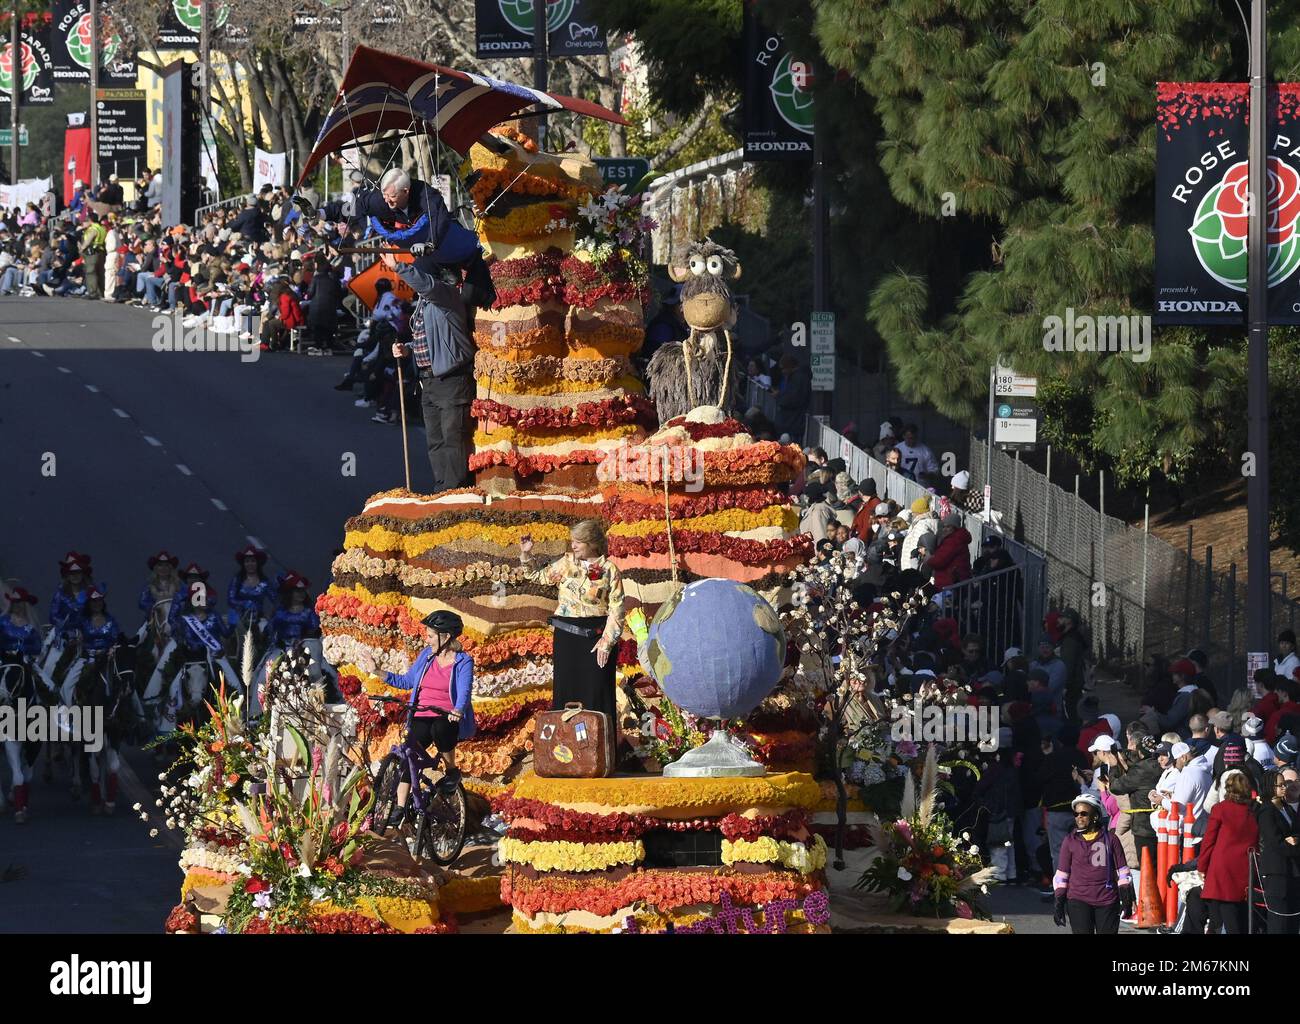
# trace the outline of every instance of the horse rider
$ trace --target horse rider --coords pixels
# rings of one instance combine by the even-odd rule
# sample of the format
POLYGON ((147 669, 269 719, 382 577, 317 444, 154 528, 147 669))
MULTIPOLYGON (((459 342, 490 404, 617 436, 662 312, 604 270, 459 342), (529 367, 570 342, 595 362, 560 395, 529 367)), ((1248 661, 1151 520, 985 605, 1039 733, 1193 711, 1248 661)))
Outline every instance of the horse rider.
POLYGON ((228 621, 232 627, 237 626, 244 615, 250 616, 252 624, 261 626, 265 618, 264 605, 274 601, 274 584, 267 578, 264 569, 268 554, 263 550, 251 544, 234 554, 235 561, 242 568, 230 581, 227 589, 228 621))
POLYGON ((139 609, 149 615, 156 605, 173 599, 180 590, 181 582, 178 572, 179 558, 163 549, 148 558, 147 565, 151 572, 150 578, 141 589, 138 604, 139 609))
POLYGON ((50 631, 46 641, 46 655, 41 666, 45 674, 57 683, 62 681, 71 666, 75 651, 75 645, 80 637, 80 620, 91 583, 92 567, 90 556, 74 551, 68 552, 60 562, 61 583, 52 596, 49 614, 50 631))
MULTIPOLYGON (((9 607, 7 612, 0 615, 0 676, 0 704, 16 703, 19 698, 25 699, 29 706, 39 701, 37 664, 42 644, 41 630, 32 616, 38 599, 24 588, 17 587, 6 595, 9 607)), ((11 774, 9 799, 13 802, 15 823, 24 823, 28 816, 29 785, 33 774, 32 767, 39 752, 39 744, 28 740, 25 751, 17 738, 6 738, 3 743, 11 774)), ((0 788, 0 809, 4 808, 5 794, 0 788)))

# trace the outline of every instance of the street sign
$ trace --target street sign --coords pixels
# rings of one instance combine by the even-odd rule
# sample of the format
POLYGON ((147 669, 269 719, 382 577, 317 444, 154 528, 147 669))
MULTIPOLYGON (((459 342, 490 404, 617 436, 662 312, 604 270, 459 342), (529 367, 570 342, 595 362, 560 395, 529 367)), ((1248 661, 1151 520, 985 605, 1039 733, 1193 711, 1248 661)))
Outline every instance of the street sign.
MULTIPOLYGON (((8 147, 12 145, 12 129, 8 128, 0 129, 0 147, 8 147)), ((20 126, 19 135, 19 146, 25 146, 29 145, 29 134, 26 126, 20 126)))
POLYGON ((623 185, 632 186, 643 179, 650 171, 649 160, 642 158, 595 158, 603 181, 607 185, 623 185))
POLYGON ((1028 449, 1037 446, 1038 411, 1036 402, 1037 390, 1037 378, 1016 374, 1012 369, 998 365, 994 375, 994 393, 992 405, 992 436, 994 445, 1006 449, 1028 449))
POLYGON ((810 365, 812 380, 812 391, 835 391, 835 314, 831 312, 812 312, 810 318, 810 365))
POLYGON ((134 174, 138 166, 144 166, 146 162, 146 94, 145 90, 108 88, 97 90, 96 97, 98 163, 101 179, 111 174, 134 174))

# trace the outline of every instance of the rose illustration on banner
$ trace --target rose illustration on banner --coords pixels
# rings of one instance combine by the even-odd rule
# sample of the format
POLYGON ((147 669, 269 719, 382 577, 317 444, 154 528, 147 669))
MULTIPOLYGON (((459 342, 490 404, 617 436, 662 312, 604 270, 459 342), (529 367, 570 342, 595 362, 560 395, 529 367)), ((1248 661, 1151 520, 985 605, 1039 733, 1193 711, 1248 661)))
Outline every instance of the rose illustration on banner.
MULTIPOLYGON (((23 76, 22 91, 30 90, 39 72, 34 54, 30 45, 24 41, 21 45, 22 74, 23 76)), ((12 91, 12 46, 7 44, 0 54, 0 91, 8 93, 12 91)))
MULTIPOLYGON (((202 9, 204 0, 173 0, 172 6, 175 13, 182 25, 194 32, 201 32, 202 26, 202 9)), ((214 22, 211 27, 215 30, 225 25, 229 16, 229 8, 224 2, 216 7, 214 22)))
POLYGON ((808 134, 813 134, 813 95, 802 75, 797 74, 790 55, 786 54, 775 68, 770 88, 774 103, 779 114, 792 128, 808 134))
MULTIPOLYGON (((499 0, 499 8, 503 17, 515 30, 528 35, 533 34, 535 23, 534 0, 499 0)), ((548 32, 553 32, 570 19, 573 13, 576 0, 547 0, 548 5, 546 15, 548 32)))
MULTIPOLYGON (((1204 270, 1217 281, 1235 290, 1244 291, 1247 283, 1247 241, 1249 222, 1248 161, 1241 161, 1229 167, 1219 182, 1209 188, 1199 205, 1189 231, 1195 253, 1204 270)), ((1300 172, 1280 158, 1269 158, 1267 240, 1269 248, 1268 286, 1273 287, 1290 277, 1300 265, 1300 236, 1297 232, 1297 222, 1300 218, 1300 172)))
MULTIPOLYGON (((69 54, 78 65, 89 70, 91 65, 91 55, 93 51, 91 36, 91 15, 87 12, 69 29, 66 39, 66 46, 69 54)), ((101 66, 106 67, 112 64, 121 45, 121 37, 106 19, 101 19, 101 45, 102 51, 101 66)))

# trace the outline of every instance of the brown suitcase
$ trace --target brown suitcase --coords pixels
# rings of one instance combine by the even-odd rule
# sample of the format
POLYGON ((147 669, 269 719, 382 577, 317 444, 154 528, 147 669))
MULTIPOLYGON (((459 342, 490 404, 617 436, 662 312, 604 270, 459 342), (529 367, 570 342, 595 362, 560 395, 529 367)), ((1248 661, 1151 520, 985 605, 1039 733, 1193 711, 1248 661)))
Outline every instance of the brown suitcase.
POLYGON ((567 703, 564 709, 539 712, 535 720, 534 747, 534 771, 537 776, 549 778, 591 778, 606 777, 612 773, 614 761, 611 722, 604 712, 585 709, 581 703, 567 703))

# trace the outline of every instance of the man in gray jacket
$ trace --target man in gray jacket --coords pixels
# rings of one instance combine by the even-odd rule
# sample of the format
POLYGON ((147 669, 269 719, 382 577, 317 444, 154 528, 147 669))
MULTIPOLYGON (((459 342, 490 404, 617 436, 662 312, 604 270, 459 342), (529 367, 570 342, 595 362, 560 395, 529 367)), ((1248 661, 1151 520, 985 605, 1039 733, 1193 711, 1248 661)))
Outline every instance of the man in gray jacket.
MULTIPOLYGON (((466 486, 469 482, 468 460, 473 430, 470 408, 475 396, 473 365, 475 347, 467 326, 466 310, 457 285, 447 278, 452 275, 421 256, 415 263, 400 263, 388 252, 381 261, 417 293, 418 300, 410 321, 411 344, 422 389, 421 400, 434 492, 466 486)), ((408 347, 396 342, 392 348, 395 358, 404 358, 408 347)))

